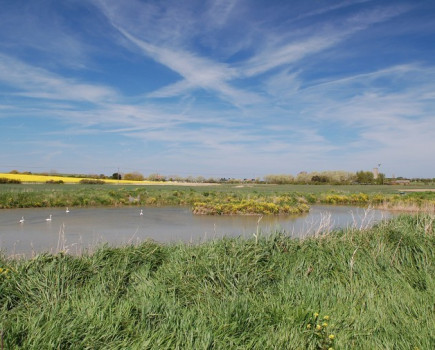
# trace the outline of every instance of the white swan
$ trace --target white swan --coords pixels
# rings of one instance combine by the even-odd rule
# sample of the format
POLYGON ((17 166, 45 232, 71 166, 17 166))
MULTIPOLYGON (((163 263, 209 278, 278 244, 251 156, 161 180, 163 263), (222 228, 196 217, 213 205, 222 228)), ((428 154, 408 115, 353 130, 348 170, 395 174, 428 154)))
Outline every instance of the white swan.
POLYGON ((46 218, 46 221, 52 221, 52 213, 51 215, 50 213, 49 218, 46 218))
POLYGON ((66 209, 66 213, 69 213, 70 211, 68 207, 66 209))
POLYGON ((139 215, 143 216, 143 211, 142 208, 139 215))
POLYGON ((19 221, 19 223, 24 223, 25 219, 24 221, 24 217, 22 217, 19 221))

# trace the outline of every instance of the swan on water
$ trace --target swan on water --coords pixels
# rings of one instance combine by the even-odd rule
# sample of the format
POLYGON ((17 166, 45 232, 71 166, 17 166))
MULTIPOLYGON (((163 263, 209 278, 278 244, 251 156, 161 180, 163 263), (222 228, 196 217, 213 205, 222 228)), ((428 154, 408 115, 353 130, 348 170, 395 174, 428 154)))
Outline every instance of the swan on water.
POLYGON ((19 223, 23 223, 24 221, 24 217, 22 217, 19 221, 19 223))
POLYGON ((52 213, 51 215, 50 213, 49 218, 46 218, 46 221, 52 221, 52 213))
POLYGON ((70 211, 68 207, 66 209, 66 213, 69 213, 70 211))
POLYGON ((143 210, 141 208, 139 216, 140 214, 142 217, 143 213, 143 210))

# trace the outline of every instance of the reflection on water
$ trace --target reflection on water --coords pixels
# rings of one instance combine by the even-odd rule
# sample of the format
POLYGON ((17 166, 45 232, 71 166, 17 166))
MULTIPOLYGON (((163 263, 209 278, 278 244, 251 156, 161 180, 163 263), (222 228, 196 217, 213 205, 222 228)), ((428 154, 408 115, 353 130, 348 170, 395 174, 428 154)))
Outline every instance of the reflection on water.
POLYGON ((31 254, 45 251, 54 252, 64 249, 71 253, 79 253, 85 249, 104 243, 113 245, 138 242, 147 239, 163 242, 183 241, 188 242, 198 242, 224 236, 251 236, 259 230, 264 234, 277 231, 284 231, 294 238, 330 230, 334 228, 351 226, 366 227, 384 218, 390 217, 394 214, 383 211, 344 206, 313 206, 308 214, 296 216, 265 216, 261 218, 257 216, 201 216, 193 215, 189 208, 172 207, 156 208, 143 208, 143 215, 139 215, 141 208, 69 208, 70 212, 60 208, 0 210, 0 249, 8 254, 31 254), (46 220, 52 214, 52 221, 46 220), (24 222, 18 223, 23 216, 24 222))

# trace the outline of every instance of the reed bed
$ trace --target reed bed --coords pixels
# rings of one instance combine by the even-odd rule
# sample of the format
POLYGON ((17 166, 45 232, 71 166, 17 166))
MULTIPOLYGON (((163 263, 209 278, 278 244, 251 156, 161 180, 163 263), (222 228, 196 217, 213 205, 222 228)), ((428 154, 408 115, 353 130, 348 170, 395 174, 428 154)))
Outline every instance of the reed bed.
POLYGON ((155 242, 148 242, 116 248, 104 246, 78 257, 62 253, 37 255, 31 259, 9 259, 0 256, 0 327, 4 349, 318 349, 435 349, 435 245, 434 216, 419 214, 412 216, 401 216, 368 229, 349 229, 318 234, 315 238, 291 239, 283 233, 268 235, 257 234, 251 239, 227 238, 195 245, 181 244, 162 245, 155 242))

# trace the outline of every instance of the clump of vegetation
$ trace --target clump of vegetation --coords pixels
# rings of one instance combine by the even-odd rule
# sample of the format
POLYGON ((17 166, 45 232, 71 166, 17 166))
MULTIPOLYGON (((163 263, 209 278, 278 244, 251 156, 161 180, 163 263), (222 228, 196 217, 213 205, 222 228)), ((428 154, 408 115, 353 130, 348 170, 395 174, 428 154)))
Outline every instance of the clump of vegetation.
POLYGON ((308 336, 308 342, 312 345, 317 349, 322 350, 333 350, 333 347, 335 339, 335 334, 331 333, 330 318, 328 315, 320 316, 319 313, 315 312, 309 322, 306 326, 306 332, 308 336))
POLYGON ((264 180, 266 183, 273 184, 290 184, 294 183, 294 178, 292 175, 288 174, 272 174, 264 176, 264 180))
POLYGON ((83 179, 79 181, 81 185, 82 184, 87 184, 96 185, 105 184, 105 181, 97 179, 83 179))
POLYGON ((248 200, 242 200, 242 201, 227 203, 215 203, 211 202, 207 203, 202 202, 194 203, 193 208, 193 214, 214 215, 268 215, 291 214, 301 214, 309 211, 310 207, 306 204, 279 204, 271 202, 248 200))
POLYGON ((0 184, 19 184, 23 183, 20 181, 22 180, 16 179, 0 178, 0 184))
POLYGON ((38 255, 30 259, 12 260, 0 255, 0 323, 5 349, 41 349, 46 347, 65 349, 298 349, 435 349, 433 306, 435 295, 435 217, 429 215, 399 216, 365 231, 348 229, 306 239, 292 239, 281 233, 260 236, 256 239, 226 238, 199 244, 176 244, 162 245, 151 241, 132 246, 116 248, 105 246, 81 256, 73 256, 63 253, 38 255), (322 310, 322 315, 312 315, 315 310, 322 310))
POLYGON ((145 179, 143 175, 141 173, 137 172, 131 172, 133 173, 128 173, 124 174, 124 180, 139 181, 143 181, 145 179))
MULTIPOLYGON (((166 181, 166 176, 156 173, 152 173, 154 174, 150 174, 147 179, 150 181, 166 181)), ((182 181, 185 179, 179 178, 175 180, 178 181, 180 180, 182 181)))
POLYGON ((45 182, 48 184, 64 184, 64 181, 62 180, 49 180, 45 182))

